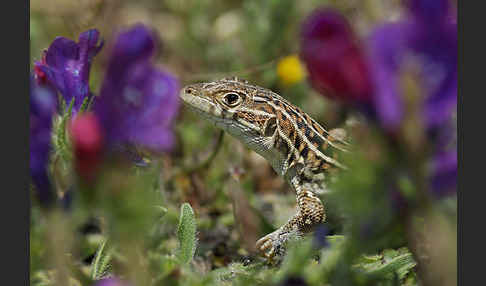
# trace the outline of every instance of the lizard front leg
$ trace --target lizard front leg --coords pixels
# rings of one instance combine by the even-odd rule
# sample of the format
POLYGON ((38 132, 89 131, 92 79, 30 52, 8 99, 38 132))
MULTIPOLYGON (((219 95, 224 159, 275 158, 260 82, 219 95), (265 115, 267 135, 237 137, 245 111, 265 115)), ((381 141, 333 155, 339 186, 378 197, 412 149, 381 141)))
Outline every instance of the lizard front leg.
POLYGON ((257 241, 256 246, 259 251, 268 259, 272 259, 276 256, 282 256, 285 252, 285 243, 290 239, 300 239, 307 233, 311 232, 314 228, 317 225, 325 220, 325 216, 324 207, 320 199, 311 191, 303 187, 299 184, 293 184, 296 191, 297 199, 297 210, 296 214, 277 230, 265 236, 257 241))

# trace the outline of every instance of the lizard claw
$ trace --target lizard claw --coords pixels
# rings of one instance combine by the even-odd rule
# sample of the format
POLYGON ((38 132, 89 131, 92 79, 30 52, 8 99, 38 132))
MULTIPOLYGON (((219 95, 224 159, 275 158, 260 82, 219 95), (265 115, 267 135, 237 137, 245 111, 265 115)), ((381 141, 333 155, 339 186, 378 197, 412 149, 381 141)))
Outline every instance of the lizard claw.
POLYGON ((262 256, 263 256, 268 259, 271 260, 275 257, 277 253, 276 249, 280 248, 279 247, 276 238, 276 234, 275 233, 271 233, 256 241, 256 246, 257 250, 261 252, 262 256))

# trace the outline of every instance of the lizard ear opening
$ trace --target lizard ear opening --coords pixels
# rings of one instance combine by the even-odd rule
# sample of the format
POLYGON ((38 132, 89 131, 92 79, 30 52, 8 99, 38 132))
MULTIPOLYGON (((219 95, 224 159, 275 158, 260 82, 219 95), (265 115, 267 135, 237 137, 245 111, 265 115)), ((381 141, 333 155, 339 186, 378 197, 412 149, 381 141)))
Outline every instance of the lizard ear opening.
POLYGON ((277 125, 276 118, 275 117, 268 119, 266 122, 264 130, 264 135, 265 137, 269 137, 273 136, 277 128, 277 125))

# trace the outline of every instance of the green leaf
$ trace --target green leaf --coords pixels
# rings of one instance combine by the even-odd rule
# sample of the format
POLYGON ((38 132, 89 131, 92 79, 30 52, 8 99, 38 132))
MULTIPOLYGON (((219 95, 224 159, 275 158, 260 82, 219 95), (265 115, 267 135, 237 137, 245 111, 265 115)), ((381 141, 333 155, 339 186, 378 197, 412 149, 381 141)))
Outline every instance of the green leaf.
POLYGON ((184 203, 181 207, 180 212, 180 216, 178 228, 177 233, 180 245, 178 256, 179 261, 183 264, 189 263, 192 259, 194 255, 196 248, 196 225, 195 216, 192 207, 188 203, 184 203))
POLYGON ((215 277, 220 281, 223 281, 232 282, 236 277, 243 278, 247 277, 255 279, 256 278, 253 274, 255 273, 250 272, 250 267, 246 267, 241 263, 233 262, 235 263, 232 263, 226 267, 221 267, 214 270, 210 272, 210 276, 211 275, 215 277))
POLYGON ((312 241, 308 238, 301 241, 295 240, 288 240, 287 245, 288 249, 281 266, 280 265, 280 270, 274 277, 275 283, 279 283, 287 277, 292 276, 297 276, 304 271, 305 268, 309 266, 311 259, 309 259, 314 251, 312 245, 312 241))
POLYGON ((91 275, 90 275, 93 280, 97 280, 101 279, 105 276, 106 276, 109 270, 110 266, 111 255, 111 251, 105 250, 106 240, 104 240, 101 244, 97 251, 95 258, 92 263, 91 268, 91 275))
POLYGON ((404 278, 416 265, 412 255, 408 250, 404 251, 404 249, 397 250, 389 249, 383 250, 382 259, 379 259, 382 255, 371 256, 367 256, 364 260, 363 257, 360 264, 354 266, 368 274, 373 276, 388 277, 392 277, 395 272, 400 280, 404 278))
POLYGON ((164 207, 159 205, 155 205, 157 206, 154 206, 157 211, 158 214, 160 218, 162 218, 166 215, 168 211, 167 208, 164 207))
POLYGON ((67 113, 67 117, 68 119, 72 118, 72 109, 74 105, 75 101, 75 98, 73 97, 69 105, 67 113))
POLYGON ((71 156, 70 149, 68 141, 66 137, 66 124, 68 120, 68 116, 64 114, 64 116, 60 118, 60 122, 56 131, 56 145, 61 156, 66 162, 71 160, 71 156))
POLYGON ((398 272, 400 279, 404 277, 412 267, 413 268, 416 264, 414 260, 411 253, 407 253, 409 254, 404 254, 396 257, 381 266, 367 272, 370 274, 375 274, 384 275, 388 273, 398 272))
MULTIPOLYGON (((90 101, 88 96, 87 95, 84 99, 82 104, 80 108, 80 112, 82 112, 87 111, 90 104, 90 101)), ((74 97, 73 100, 74 102, 74 97)))
POLYGON ((58 102, 60 103, 61 109, 60 114, 62 115, 66 112, 66 108, 67 108, 66 102, 60 93, 56 94, 58 95, 58 102))
POLYGON ((66 161, 70 158, 66 155, 66 149, 65 128, 65 117, 61 117, 58 125, 57 126, 55 140, 56 138, 56 146, 62 158, 66 161))
MULTIPOLYGON (((60 122, 56 131, 57 138, 56 143, 58 150, 62 157, 65 161, 69 161, 71 159, 72 155, 70 151, 70 147, 66 135, 66 125, 71 118, 72 114, 72 109, 76 98, 73 98, 70 103, 67 112, 62 115, 60 119, 60 122)), ((65 106, 63 104, 62 108, 63 112, 65 110, 65 106)), ((65 101, 61 98, 60 98, 61 104, 65 101)))

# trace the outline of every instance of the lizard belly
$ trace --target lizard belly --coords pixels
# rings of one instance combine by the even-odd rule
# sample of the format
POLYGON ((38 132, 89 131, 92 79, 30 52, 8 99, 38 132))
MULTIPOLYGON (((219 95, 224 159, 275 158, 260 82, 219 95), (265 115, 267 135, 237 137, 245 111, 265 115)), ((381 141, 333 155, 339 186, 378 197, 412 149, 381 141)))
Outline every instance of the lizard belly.
POLYGON ((248 140, 244 140, 245 145, 266 159, 270 164, 277 174, 283 176, 282 171, 283 173, 286 158, 283 154, 274 148, 273 147, 273 141, 268 137, 263 137, 259 136, 261 137, 248 138, 248 140))
POLYGON ((232 136, 237 139, 249 148, 266 159, 277 173, 283 177, 282 171, 284 170, 284 166, 286 158, 286 156, 273 147, 274 143, 271 137, 266 137, 262 136, 256 132, 247 127, 224 120, 220 120, 214 122, 216 126, 222 129, 232 136), (251 136, 247 135, 252 133, 254 134, 251 136))

